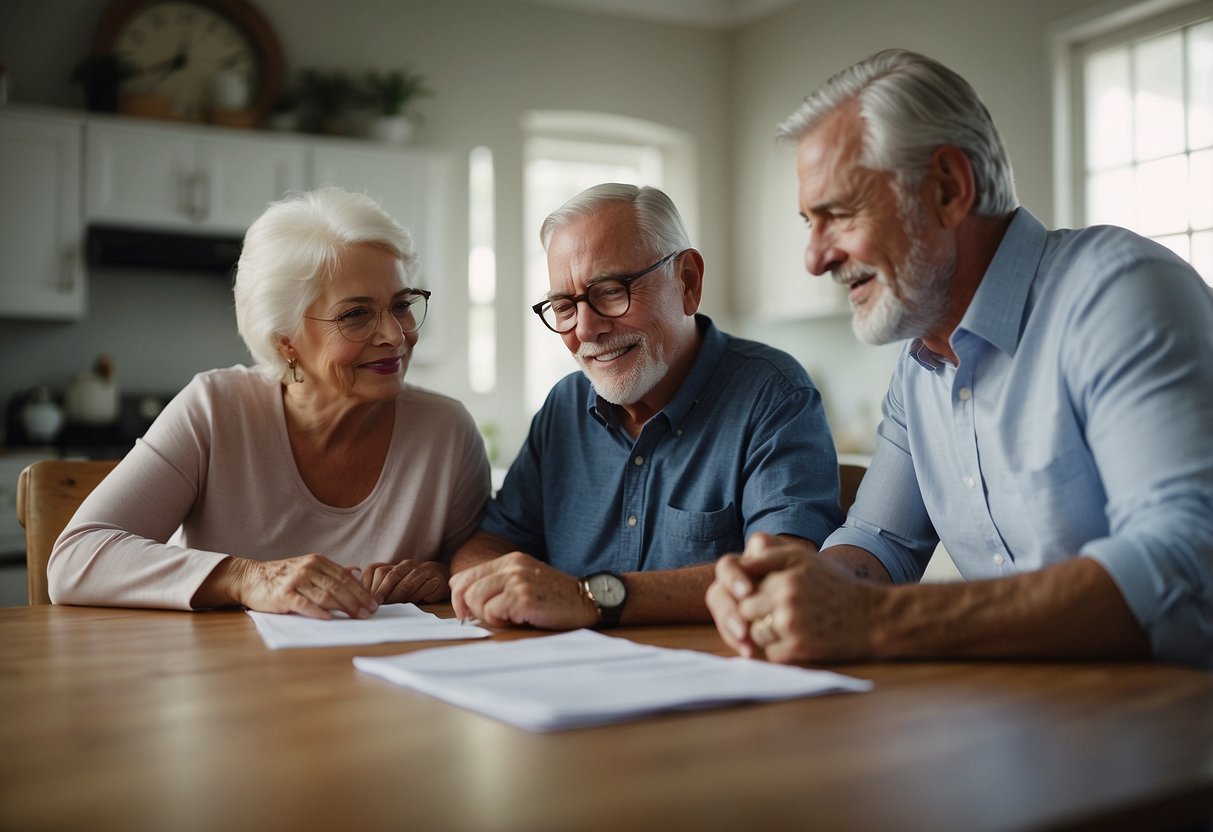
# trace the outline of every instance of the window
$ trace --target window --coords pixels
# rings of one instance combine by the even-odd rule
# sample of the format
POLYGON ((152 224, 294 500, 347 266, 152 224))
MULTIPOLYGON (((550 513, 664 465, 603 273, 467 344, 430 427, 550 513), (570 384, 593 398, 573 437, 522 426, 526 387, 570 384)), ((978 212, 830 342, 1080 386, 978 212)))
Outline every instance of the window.
POLYGON ((1184 257, 1213 285, 1213 19, 1207 4, 1181 8, 1082 38, 1070 44, 1071 87, 1076 103, 1070 140, 1074 174, 1070 181, 1073 219, 1061 216, 1062 223, 1123 225, 1155 240, 1184 257))
POLYGON ((493 155, 489 148, 481 146, 473 149, 469 156, 469 243, 468 276, 468 382, 472 390, 478 393, 490 393, 496 385, 496 274, 493 155))
POLYGON ((578 367, 561 339, 541 324, 529 308, 549 291, 546 257, 537 233, 547 215, 582 190, 605 181, 657 187, 669 194, 681 211, 691 237, 695 240, 693 177, 689 175, 693 159, 690 141, 677 132, 650 123, 593 113, 533 113, 526 119, 524 236, 525 278, 524 298, 526 370, 524 403, 531 414, 540 408, 553 384, 578 367))

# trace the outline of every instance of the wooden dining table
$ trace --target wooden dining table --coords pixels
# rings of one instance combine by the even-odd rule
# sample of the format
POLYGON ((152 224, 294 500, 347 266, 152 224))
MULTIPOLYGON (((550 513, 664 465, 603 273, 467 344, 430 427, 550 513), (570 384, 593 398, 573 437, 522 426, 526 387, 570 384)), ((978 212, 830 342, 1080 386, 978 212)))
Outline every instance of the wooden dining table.
MULTIPOLYGON (((654 715, 624 723, 545 734, 530 733, 354 670, 353 657, 391 655, 438 646, 431 643, 269 650, 248 615, 238 611, 188 612, 39 606, 0 609, 0 830, 486 830, 550 832, 673 830, 1133 830, 1213 828, 1213 674, 1156 662, 920 662, 835 665, 829 669, 875 682, 872 691, 654 715)), ((709 625, 620 628, 610 634, 647 644, 730 654, 709 625)), ((538 637, 539 631, 496 632, 497 640, 538 637)), ((448 618, 448 604, 426 608, 448 618)))

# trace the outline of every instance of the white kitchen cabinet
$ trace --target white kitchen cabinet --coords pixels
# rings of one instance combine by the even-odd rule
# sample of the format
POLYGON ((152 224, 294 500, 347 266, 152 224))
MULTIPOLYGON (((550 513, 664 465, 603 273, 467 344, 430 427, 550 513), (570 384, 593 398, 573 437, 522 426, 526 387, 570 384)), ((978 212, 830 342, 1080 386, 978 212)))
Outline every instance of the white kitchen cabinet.
POLYGON ((85 278, 81 260, 82 232, 80 197, 80 157, 82 119, 5 107, 0 110, 0 318, 74 319, 82 316, 85 306, 85 278))
POLYGON ((420 361, 434 360, 442 354, 454 287, 446 278, 448 273, 446 248, 450 241, 448 233, 450 203, 447 198, 452 169, 448 156, 430 151, 379 147, 351 141, 319 140, 310 146, 309 186, 315 188, 331 185, 370 195, 412 235, 421 263, 416 284, 435 293, 414 359, 420 361))
POLYGON ((305 145, 300 141, 202 126, 180 127, 91 118, 85 129, 85 213, 88 222, 153 230, 241 235, 270 201, 280 198, 286 191, 305 187, 305 145))

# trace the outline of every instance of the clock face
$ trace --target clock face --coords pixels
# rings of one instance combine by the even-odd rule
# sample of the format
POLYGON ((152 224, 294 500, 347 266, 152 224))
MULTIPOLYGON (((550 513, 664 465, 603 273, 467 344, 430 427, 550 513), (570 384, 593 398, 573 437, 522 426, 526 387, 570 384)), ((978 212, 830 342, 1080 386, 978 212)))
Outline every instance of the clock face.
POLYGON ((271 25, 247 0, 115 0, 99 24, 95 45, 96 54, 116 54, 137 69, 136 76, 123 82, 123 93, 142 93, 170 103, 177 117, 193 119, 215 118, 231 110, 248 116, 246 123, 252 123, 269 111, 283 81, 282 55, 271 25))
POLYGON ((253 39, 230 19, 211 9, 189 2, 171 0, 151 5, 135 13, 118 32, 114 42, 114 52, 140 68, 140 75, 127 84, 130 91, 170 96, 180 116, 197 120, 217 106, 248 106, 251 92, 246 92, 241 102, 240 87, 250 91, 256 88, 259 69, 253 39), (224 96, 224 81, 227 86, 227 96, 217 102, 215 95, 224 96))

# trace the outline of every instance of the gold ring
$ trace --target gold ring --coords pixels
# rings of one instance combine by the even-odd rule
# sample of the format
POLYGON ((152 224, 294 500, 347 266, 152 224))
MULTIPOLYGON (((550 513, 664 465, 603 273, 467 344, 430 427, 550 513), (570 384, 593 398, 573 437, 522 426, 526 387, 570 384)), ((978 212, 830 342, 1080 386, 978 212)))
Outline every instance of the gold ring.
POLYGON ((775 635, 773 620, 773 613, 768 613, 755 621, 751 628, 751 633, 752 637, 756 637, 760 631, 764 636, 769 635, 775 635))

